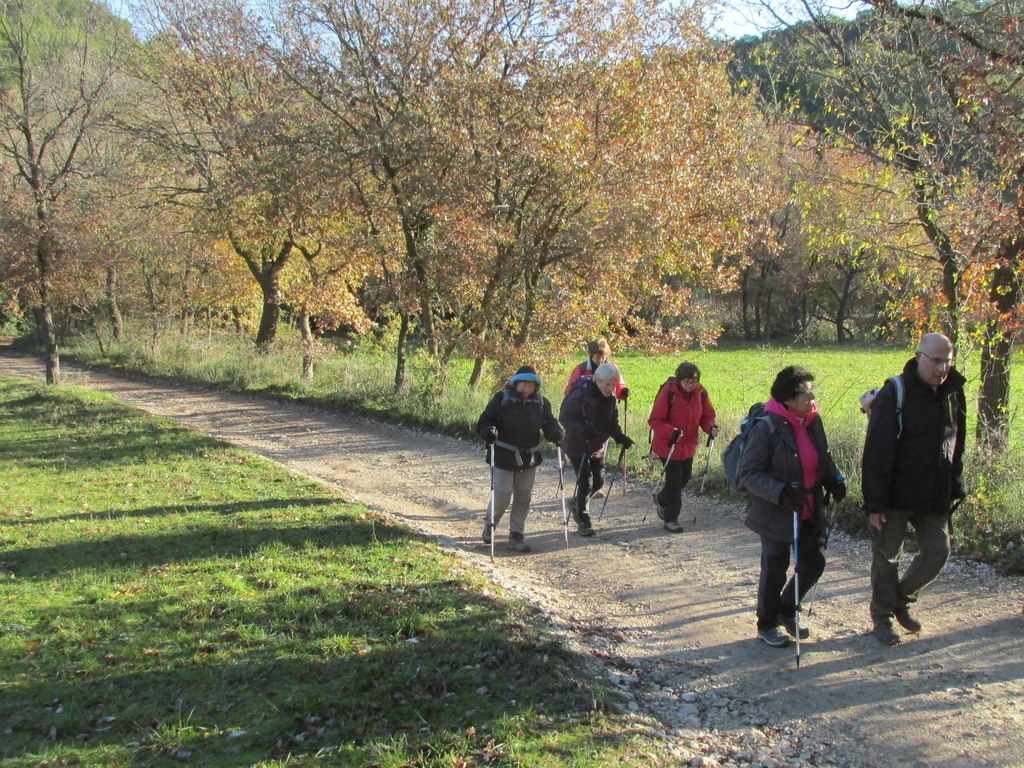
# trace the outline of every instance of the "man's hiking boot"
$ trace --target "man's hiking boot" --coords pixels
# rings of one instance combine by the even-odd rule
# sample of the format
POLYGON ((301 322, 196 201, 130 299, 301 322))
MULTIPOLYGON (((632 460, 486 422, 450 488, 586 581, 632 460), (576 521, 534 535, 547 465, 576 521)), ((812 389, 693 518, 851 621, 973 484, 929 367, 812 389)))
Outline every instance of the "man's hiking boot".
POLYGON ((900 645, 902 641, 900 637, 893 629, 891 623, 887 622, 877 622, 873 628, 872 633, 883 645, 892 646, 900 645))
POLYGON ((577 532, 582 536, 587 537, 594 536, 596 532, 593 528, 589 514, 583 513, 578 515, 576 522, 578 527, 577 532))
POLYGON ((758 638, 769 646, 780 648, 790 645, 790 640, 777 626, 767 629, 758 631, 758 638))
POLYGON ((524 533, 512 531, 509 536, 509 546, 513 551, 520 552, 526 552, 530 551, 530 546, 526 543, 524 533))
POLYGON ((491 541, 491 526, 489 520, 485 520, 482 535, 482 540, 485 545, 490 545, 491 541))
POLYGON ((653 493, 652 495, 657 515, 660 520, 665 521, 666 517, 665 508, 658 500, 658 493, 653 493))
POLYGON ((594 491, 589 498, 594 499, 599 499, 604 498, 605 492, 603 488, 594 491))
POLYGON ((903 607, 895 612, 894 616, 899 625, 908 632, 915 634, 920 633, 923 625, 917 620, 911 616, 907 607, 903 607))
POLYGON ((683 526, 677 521, 669 521, 664 524, 664 529, 672 533, 682 533, 684 530, 683 526))
MULTIPOLYGON (((797 637, 797 632, 796 621, 795 616, 787 616, 779 614, 779 623, 791 637, 797 637)), ((807 639, 810 634, 809 628, 801 625, 799 632, 799 636, 801 640, 807 639)))

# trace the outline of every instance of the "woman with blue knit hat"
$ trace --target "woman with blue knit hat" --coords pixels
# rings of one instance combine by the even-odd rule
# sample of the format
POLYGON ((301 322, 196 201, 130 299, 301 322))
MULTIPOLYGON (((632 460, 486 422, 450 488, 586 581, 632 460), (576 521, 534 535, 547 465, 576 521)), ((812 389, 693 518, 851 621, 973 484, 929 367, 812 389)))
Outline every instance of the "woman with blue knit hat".
MULTIPOLYGON (((488 445, 488 462, 493 451, 493 524, 495 528, 511 502, 509 545, 516 552, 530 551, 525 539, 525 523, 532 497, 536 468, 542 461, 541 453, 542 437, 555 444, 561 443, 563 433, 558 421, 554 418, 550 402, 540 394, 541 381, 534 367, 522 365, 503 388, 494 395, 479 418, 475 431, 488 445)), ((482 538, 485 544, 491 544, 491 519, 485 520, 482 538)))

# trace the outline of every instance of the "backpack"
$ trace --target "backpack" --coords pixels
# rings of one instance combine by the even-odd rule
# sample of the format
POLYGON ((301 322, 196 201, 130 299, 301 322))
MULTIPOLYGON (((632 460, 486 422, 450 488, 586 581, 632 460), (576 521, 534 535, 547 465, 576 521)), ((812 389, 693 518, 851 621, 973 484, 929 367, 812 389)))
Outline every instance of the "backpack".
POLYGON ((764 403, 759 402, 751 406, 746 417, 740 421, 740 432, 729 442, 722 455, 722 459, 726 477, 729 485, 734 490, 746 492, 738 483, 738 470, 741 458, 751 429, 759 421, 767 420, 770 427, 774 432, 774 424, 764 411, 764 403))
MULTIPOLYGON (((896 436, 898 440, 901 435, 903 425, 902 418, 902 413, 904 402, 904 383, 902 375, 896 375, 887 380, 892 382, 896 392, 896 411, 898 426, 896 436)), ((871 389, 860 396, 859 400, 862 412, 870 416, 869 412, 872 404, 880 389, 871 389)))

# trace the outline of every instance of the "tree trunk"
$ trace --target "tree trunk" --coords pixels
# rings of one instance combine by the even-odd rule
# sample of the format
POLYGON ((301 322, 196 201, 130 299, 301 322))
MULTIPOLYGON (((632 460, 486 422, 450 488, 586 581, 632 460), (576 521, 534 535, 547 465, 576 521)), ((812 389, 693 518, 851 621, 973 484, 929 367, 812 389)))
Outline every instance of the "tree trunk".
POLYGON ((1021 254, 1024 249, 1024 238, 1014 238, 1001 244, 997 256, 1000 265, 991 273, 990 300, 993 305, 993 315, 986 325, 981 357, 981 381, 979 394, 976 436, 979 443, 995 451, 1004 451, 1008 446, 1010 378, 1013 345, 1012 338, 1003 329, 1001 320, 1016 307, 1020 294, 1020 286, 1017 277, 1017 269, 1021 254))
POLYGON ((106 355, 106 348, 101 329, 100 324, 95 314, 93 314, 91 318, 91 326, 98 343, 101 355, 106 355))
POLYGON ((485 365, 486 359, 482 355, 475 357, 474 364, 468 383, 471 391, 475 392, 479 386, 485 365))
POLYGON ((113 337, 116 342, 121 342, 123 339, 123 319, 119 310, 117 294, 117 276, 116 267, 112 265, 108 267, 106 277, 106 298, 108 313, 113 333, 113 337))
POLYGON ((311 381, 313 377, 314 367, 314 360, 315 342, 311 328, 310 321, 310 316, 308 312, 304 310, 298 314, 298 321, 301 335, 302 357, 302 380, 307 381, 311 381))
POLYGON ((239 335, 244 335, 245 331, 242 321, 241 313, 238 307, 233 305, 231 308, 232 319, 235 331, 239 335))
POLYGON ((44 216, 39 225, 41 231, 37 244, 36 251, 39 280, 40 309, 39 314, 41 338, 45 351, 46 384, 57 385, 61 383, 60 361, 59 350, 53 318, 51 291, 53 250, 51 238, 47 230, 44 216))
POLYGON ((400 325, 396 347, 396 366, 394 382, 394 392, 398 393, 402 391, 406 384, 406 347, 409 328, 409 316, 407 312, 402 310, 400 314, 400 325))

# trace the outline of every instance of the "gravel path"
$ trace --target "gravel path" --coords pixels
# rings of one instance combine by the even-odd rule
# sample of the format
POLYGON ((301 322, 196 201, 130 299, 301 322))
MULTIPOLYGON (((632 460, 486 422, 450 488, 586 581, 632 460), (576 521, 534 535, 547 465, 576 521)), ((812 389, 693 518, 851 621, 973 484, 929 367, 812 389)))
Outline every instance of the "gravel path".
MULTIPOLYGON (((821 766, 1024 766, 1024 584, 976 563, 953 561, 923 595, 919 611, 926 630, 895 649, 882 646, 868 634, 868 544, 836 533, 829 544, 827 567, 811 611, 804 621, 813 631, 796 668, 793 649, 771 649, 755 639, 754 608, 759 550, 757 537, 744 528, 740 503, 687 496, 683 514, 697 517, 682 536, 662 532, 644 485, 614 490, 594 538, 584 540, 570 532, 570 549, 565 548, 556 491, 557 473, 549 463, 541 466, 527 533, 533 552, 517 555, 498 544, 494 564, 479 539, 488 490, 487 471, 479 444, 290 404, 85 370, 63 361, 62 370, 69 383, 106 390, 125 403, 262 454, 295 471, 335 486, 347 497, 395 516, 457 551, 501 585, 533 603, 558 635, 599 662, 602 674, 679 765, 790 768, 821 766)), ((41 361, 0 351, 0 374, 42 379, 41 361)))

